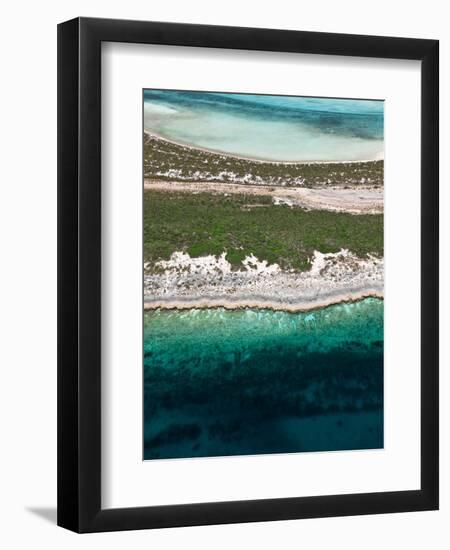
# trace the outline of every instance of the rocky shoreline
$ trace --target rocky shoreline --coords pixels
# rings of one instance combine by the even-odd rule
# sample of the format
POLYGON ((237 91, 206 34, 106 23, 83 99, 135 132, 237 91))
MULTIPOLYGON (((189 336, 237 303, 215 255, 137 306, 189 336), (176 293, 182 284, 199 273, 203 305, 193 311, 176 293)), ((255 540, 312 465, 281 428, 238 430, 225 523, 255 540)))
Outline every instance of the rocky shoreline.
POLYGON ((368 255, 366 258, 359 258, 345 249, 335 253, 323 254, 316 251, 312 260, 310 270, 302 272, 284 271, 276 264, 269 264, 265 261, 260 261, 254 256, 246 257, 242 264, 242 269, 235 270, 227 260, 225 253, 218 257, 212 255, 194 258, 183 252, 174 252, 170 259, 157 262, 155 266, 144 265, 144 309, 178 309, 222 307, 228 309, 251 308, 262 308, 295 312, 312 310, 343 302, 349 302, 371 297, 383 298, 384 259, 368 255))

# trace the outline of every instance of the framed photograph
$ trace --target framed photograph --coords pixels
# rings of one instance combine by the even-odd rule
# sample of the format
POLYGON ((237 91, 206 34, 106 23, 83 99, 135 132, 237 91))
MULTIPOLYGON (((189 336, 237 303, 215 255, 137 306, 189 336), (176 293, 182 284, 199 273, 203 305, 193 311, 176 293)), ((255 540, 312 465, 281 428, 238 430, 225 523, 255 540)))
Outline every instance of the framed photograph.
POLYGON ((87 532, 428 510, 438 509, 438 41, 430 40, 165 23, 77 18, 58 26, 58 525, 79 532, 87 532))

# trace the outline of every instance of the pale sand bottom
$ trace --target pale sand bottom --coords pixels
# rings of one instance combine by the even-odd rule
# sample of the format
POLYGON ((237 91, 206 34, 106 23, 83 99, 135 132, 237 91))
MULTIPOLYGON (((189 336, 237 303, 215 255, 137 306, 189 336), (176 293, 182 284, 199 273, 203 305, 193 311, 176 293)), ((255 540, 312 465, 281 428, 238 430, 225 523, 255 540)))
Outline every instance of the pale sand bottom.
POLYGON ((164 181, 144 179, 144 190, 149 191, 153 190, 161 191, 195 193, 206 192, 217 194, 243 194, 259 196, 272 196, 275 203, 312 209, 320 209, 339 212, 346 212, 356 214, 378 214, 383 212, 384 206, 384 196, 383 189, 366 187, 345 189, 341 188, 309 188, 291 187, 287 188, 270 186, 264 186, 211 182, 190 182, 164 181))
POLYGON ((275 298, 269 298, 235 297, 231 298, 226 296, 171 299, 173 298, 149 300, 144 301, 144 310, 167 309, 175 309, 179 310, 190 309, 222 308, 231 310, 248 308, 261 309, 269 309, 278 311, 299 312, 309 311, 341 303, 355 302, 363 299, 371 297, 383 299, 383 292, 377 289, 366 289, 358 292, 343 294, 336 294, 325 297, 321 297, 315 300, 303 301, 292 301, 286 302, 280 301, 275 298))
POLYGON ((199 152, 200 151, 213 154, 223 158, 230 158, 264 164, 283 165, 288 165, 315 164, 320 165, 327 164, 331 165, 340 164, 353 164, 375 162, 375 161, 384 160, 384 152, 379 152, 375 157, 370 159, 340 160, 278 160, 261 158, 241 155, 234 153, 226 152, 211 148, 188 144, 178 140, 166 138, 154 130, 145 128, 143 133, 157 141, 161 141, 176 145, 182 148, 199 152))

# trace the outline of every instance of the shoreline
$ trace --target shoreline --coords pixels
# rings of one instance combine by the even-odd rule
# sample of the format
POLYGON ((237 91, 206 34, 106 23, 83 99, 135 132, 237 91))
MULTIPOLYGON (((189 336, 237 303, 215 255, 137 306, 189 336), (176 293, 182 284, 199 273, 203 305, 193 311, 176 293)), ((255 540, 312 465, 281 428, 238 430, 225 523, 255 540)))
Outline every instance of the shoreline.
POLYGON ((201 297, 182 300, 169 298, 165 299, 157 299, 150 301, 144 299, 144 311, 153 311, 158 309, 171 310, 206 309, 214 309, 221 308, 229 310, 252 309, 268 309, 274 311, 283 311, 291 313, 295 313, 306 312, 329 307, 334 305, 346 303, 354 303, 369 298, 375 298, 384 300, 384 293, 375 289, 368 289, 363 291, 348 294, 336 295, 328 298, 322 298, 315 301, 282 302, 275 299, 257 299, 249 297, 240 297, 233 299, 226 297, 201 297))
POLYGON ((193 150, 209 153, 231 158, 265 164, 284 165, 314 165, 357 164, 362 164, 380 161, 384 161, 384 151, 380 158, 355 160, 301 160, 289 161, 265 159, 261 158, 245 156, 204 147, 191 145, 183 142, 167 138, 152 130, 152 131, 144 128, 144 133, 155 139, 164 141, 168 143, 193 150))
POLYGON ((144 264, 144 310, 163 309, 225 308, 230 309, 251 308, 281 310, 295 312, 317 309, 343 302, 352 302, 371 297, 384 299, 384 260, 370 256, 364 259, 358 258, 345 249, 339 252, 325 254, 315 251, 310 270, 304 272, 282 271, 277 264, 269 264, 252 255, 242 262, 242 269, 235 271, 226 259, 226 252, 219 256, 190 257, 188 253, 178 252, 173 253, 170 259, 157 262, 155 267, 161 271, 155 272, 144 264))

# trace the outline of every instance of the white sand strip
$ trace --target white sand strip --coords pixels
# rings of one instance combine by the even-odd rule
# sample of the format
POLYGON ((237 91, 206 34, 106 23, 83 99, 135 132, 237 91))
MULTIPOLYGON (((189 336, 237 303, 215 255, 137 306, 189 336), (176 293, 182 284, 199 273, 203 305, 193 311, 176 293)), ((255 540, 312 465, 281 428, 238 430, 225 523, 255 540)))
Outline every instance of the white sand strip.
POLYGON ((378 214, 383 213, 384 205, 384 196, 383 189, 377 188, 351 188, 347 189, 339 188, 311 188, 262 186, 226 183, 222 183, 161 181, 144 179, 144 189, 148 191, 155 190, 160 191, 194 193, 207 192, 215 194, 244 194, 258 196, 272 196, 275 204, 283 204, 311 209, 318 209, 356 214, 378 214))

